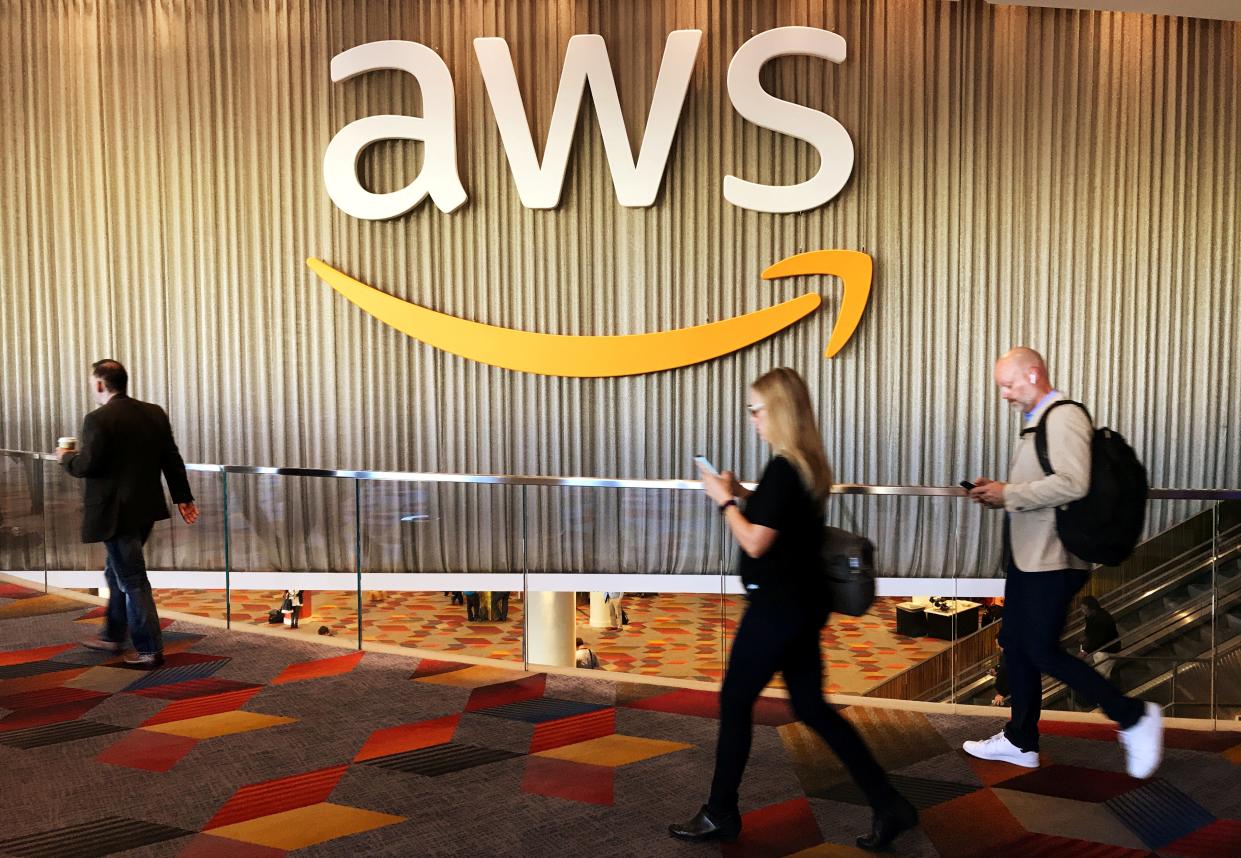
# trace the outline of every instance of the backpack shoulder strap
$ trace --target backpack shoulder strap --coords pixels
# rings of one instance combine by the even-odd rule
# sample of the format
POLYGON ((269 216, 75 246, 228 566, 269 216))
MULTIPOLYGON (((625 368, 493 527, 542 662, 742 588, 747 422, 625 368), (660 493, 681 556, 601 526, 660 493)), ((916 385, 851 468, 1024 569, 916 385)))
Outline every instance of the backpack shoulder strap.
POLYGON ((1074 405, 1081 409, 1093 427, 1093 420, 1089 411, 1083 404, 1074 400, 1062 399, 1050 404, 1044 411, 1036 425, 1022 430, 1021 434, 1034 433, 1035 451, 1045 475, 1049 476, 1055 473, 1048 454, 1046 422, 1050 413, 1058 407, 1064 405, 1074 405))

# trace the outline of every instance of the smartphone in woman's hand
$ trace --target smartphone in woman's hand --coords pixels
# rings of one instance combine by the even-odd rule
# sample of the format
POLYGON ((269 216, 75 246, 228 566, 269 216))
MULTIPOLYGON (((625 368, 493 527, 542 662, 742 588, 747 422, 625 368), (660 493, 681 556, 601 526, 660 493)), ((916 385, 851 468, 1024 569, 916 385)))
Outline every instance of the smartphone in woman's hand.
POLYGON ((719 476, 719 472, 709 460, 705 456, 698 454, 693 457, 693 461, 701 468, 713 476, 719 476))

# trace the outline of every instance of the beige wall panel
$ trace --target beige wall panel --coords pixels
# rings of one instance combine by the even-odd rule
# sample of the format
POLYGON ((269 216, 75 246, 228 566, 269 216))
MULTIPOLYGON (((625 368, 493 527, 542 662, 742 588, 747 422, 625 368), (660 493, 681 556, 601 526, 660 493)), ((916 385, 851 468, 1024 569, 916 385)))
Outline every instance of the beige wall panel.
MULTIPOLYGON (((1025 342, 1047 353, 1057 382, 1134 442, 1159 486, 1241 486, 1241 372, 1235 340, 1241 317, 1241 26, 1233 22, 914 0, 810 2, 366 2, 9 0, 0 5, 0 93, 9 121, 0 125, 0 447, 44 450, 89 408, 84 373, 91 360, 113 355, 131 366, 134 394, 167 404, 187 460, 249 464, 638 477, 688 477, 694 451, 755 477, 765 457, 743 418, 746 382, 774 364, 798 367, 816 392, 829 453, 843 482, 944 484, 1004 470, 1018 424, 995 397, 990 364, 1008 346, 1025 342), (595 32, 606 38, 633 146, 639 142, 668 31, 699 27, 705 36, 657 205, 633 210, 618 206, 592 109, 584 105, 560 207, 531 212, 519 202, 470 43, 475 35, 507 37, 540 153, 569 36, 595 32), (459 317, 529 330, 578 334, 631 333, 702 324, 823 288, 824 309, 762 344, 704 365, 634 378, 585 380, 528 376, 473 363, 410 340, 347 304, 304 267, 315 255, 392 294, 459 317), (363 41, 418 40, 441 54, 455 79, 459 164, 470 202, 447 216, 429 202, 392 222, 361 222, 336 209, 322 188, 322 154, 337 129, 367 114, 420 112, 418 83, 392 71, 331 84, 330 57, 363 41), (834 29, 848 40, 846 64, 787 57, 765 67, 762 82, 775 95, 830 113, 848 129, 858 151, 854 175, 839 197, 810 213, 770 216, 733 207, 722 198, 723 176, 794 184, 819 166, 811 146, 743 122, 731 108, 724 81, 733 52, 754 33, 790 23, 834 29), (759 271, 795 251, 835 247, 867 250, 877 263, 872 303, 852 342, 830 362, 821 355, 840 304, 836 281, 762 283, 759 271)), ((851 505, 901 571, 990 573, 995 545, 990 522, 948 501, 876 501, 851 505)), ((442 563, 460 569, 472 533, 515 527, 516 499, 445 492, 436 503, 463 528, 442 563)), ((397 189, 418 174, 420 146, 388 143, 367 152, 362 169, 373 189, 397 189)), ((629 534, 681 507, 670 501, 611 497, 598 514, 629 534)), ((546 565, 573 568, 598 554, 630 572, 644 564, 614 533, 573 561, 570 543, 546 565)), ((473 564, 510 569, 505 541, 497 540, 473 564)), ((562 511, 531 504, 577 528, 593 500, 562 511)), ((689 544, 670 550, 666 568, 694 571, 689 544)))

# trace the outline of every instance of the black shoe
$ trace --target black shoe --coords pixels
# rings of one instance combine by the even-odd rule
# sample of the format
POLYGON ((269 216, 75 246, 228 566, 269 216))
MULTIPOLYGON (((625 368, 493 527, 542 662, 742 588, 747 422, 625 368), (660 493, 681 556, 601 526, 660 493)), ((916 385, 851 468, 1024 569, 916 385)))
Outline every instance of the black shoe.
POLYGON ((918 812, 912 804, 902 797, 898 796, 897 800, 882 811, 876 811, 873 818, 871 835, 858 836, 856 843, 861 849, 877 852, 886 851, 899 834, 917 825, 918 821, 918 812))
POLYGON ((726 816, 716 816, 711 814, 705 804, 689 822, 672 824, 668 829, 671 836, 685 841, 700 842, 711 840, 735 840, 741 831, 741 816, 736 812, 726 816))

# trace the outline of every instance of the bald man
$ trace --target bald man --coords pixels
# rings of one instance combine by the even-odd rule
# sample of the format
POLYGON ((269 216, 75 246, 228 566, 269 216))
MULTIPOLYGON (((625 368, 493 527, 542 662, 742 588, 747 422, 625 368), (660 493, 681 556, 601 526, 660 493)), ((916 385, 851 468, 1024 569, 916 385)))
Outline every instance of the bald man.
POLYGON ((1003 730, 987 740, 964 742, 964 750, 973 756, 1033 768, 1039 765, 1038 723, 1041 710, 1041 674, 1047 674, 1067 684, 1082 700, 1099 705, 1118 726, 1130 776, 1149 778, 1158 766, 1162 751, 1162 720, 1159 706, 1126 696, 1089 665, 1066 652, 1060 642, 1071 601, 1087 582, 1090 563, 1071 554, 1060 541, 1056 528, 1055 508, 1084 497, 1090 489, 1092 424, 1085 410, 1075 405, 1053 408, 1064 396, 1052 386, 1045 362, 1037 352, 1021 346, 1003 355, 995 364, 994 379, 1002 399, 1023 413, 1022 431, 1010 467, 1008 483, 977 476, 969 497, 985 507, 1006 510, 1005 545, 1006 568, 1005 606, 999 640, 1004 652, 1011 694, 1011 718, 1003 730), (1045 473, 1035 449, 1035 429, 1044 419, 1050 474, 1045 473))

